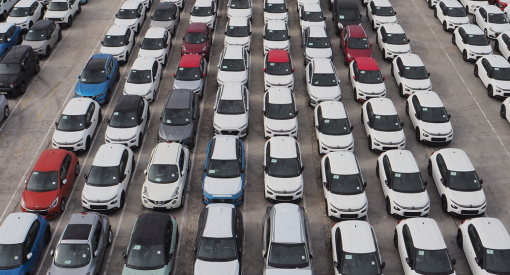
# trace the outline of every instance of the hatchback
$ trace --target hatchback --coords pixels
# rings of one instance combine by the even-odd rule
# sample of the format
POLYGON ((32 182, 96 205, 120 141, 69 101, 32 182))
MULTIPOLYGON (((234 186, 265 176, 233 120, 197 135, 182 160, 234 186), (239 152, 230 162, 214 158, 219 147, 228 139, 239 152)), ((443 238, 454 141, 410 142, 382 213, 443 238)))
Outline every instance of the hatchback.
POLYGON ((21 29, 13 23, 5 22, 7 23, 0 23, 0 57, 4 55, 10 48, 22 42, 23 38, 21 34, 21 29))
POLYGON ((44 14, 44 20, 49 20, 53 21, 58 24, 64 25, 70 27, 73 25, 74 17, 81 13, 81 5, 80 0, 51 0, 48 5, 45 13, 44 14))
POLYGON ((359 10, 358 4, 356 0, 341 0, 343 1, 337 0, 335 1, 329 0, 328 3, 333 16, 332 19, 334 21, 335 29, 335 34, 339 36, 343 28, 349 25, 357 25, 361 24, 361 20, 362 16, 359 10))
POLYGON ((310 60, 319 58, 324 59, 333 59, 332 44, 328 35, 325 28, 321 26, 309 26, 303 31, 302 42, 303 54, 304 58, 303 65, 305 66, 310 60))
POLYGON ((454 30, 452 37, 452 44, 457 46, 461 52, 464 61, 476 61, 483 56, 492 54, 493 53, 491 44, 482 30, 476 25, 467 24, 459 27, 454 30))
POLYGON ((113 25, 108 31, 105 37, 101 42, 101 46, 100 53, 107 54, 111 54, 119 62, 123 62, 125 65, 128 62, 131 51, 132 52, 135 41, 134 40, 134 33, 128 26, 123 26, 113 25))
POLYGON ((243 18, 246 20, 252 21, 252 0, 229 0, 228 4, 227 5, 228 9, 227 10, 227 15, 230 21, 230 18, 239 17, 243 18))
POLYGON ((396 15, 398 13, 394 11, 391 3, 387 0, 371 0, 367 6, 366 13, 368 19, 371 23, 373 31, 374 30, 378 29, 381 25, 385 24, 398 23, 396 15))
POLYGON ((22 30, 27 30, 31 28, 33 24, 39 20, 42 16, 43 5, 36 0, 19 0, 16 4, 12 9, 6 22, 15 24, 22 30))
POLYGON ((206 59, 200 55, 196 54, 188 54, 182 56, 177 68, 176 72, 173 74, 174 78, 173 89, 184 89, 191 90, 200 97, 203 97, 205 89, 205 83, 207 79, 208 68, 206 59))
POLYGON ((475 65, 474 72, 475 77, 479 77, 483 84, 487 89, 488 96, 492 98, 496 97, 501 98, 505 98, 510 96, 510 62, 501 55, 487 55, 477 60, 475 65))
POLYGON ((152 57, 138 57, 134 62, 128 75, 124 87, 123 95, 137 95, 142 97, 150 103, 155 100, 162 78, 162 65, 157 60, 152 57))
POLYGON ((214 105, 213 128, 213 135, 235 135, 241 138, 246 137, 249 133, 249 92, 245 85, 238 82, 227 82, 219 87, 217 92, 215 105, 214 105))
POLYGON ((354 139, 352 133, 354 127, 350 122, 344 104, 338 101, 324 101, 316 106, 314 112, 314 120, 318 151, 319 155, 335 151, 354 151, 354 139))
POLYGON ((382 76, 378 65, 374 58, 368 57, 358 57, 349 64, 349 76, 352 78, 351 83, 353 90, 354 100, 363 102, 372 98, 381 98, 386 97, 386 87, 384 83, 385 77, 382 76))
POLYGON ((248 86, 249 82, 249 75, 250 57, 248 52, 245 47, 241 46, 226 46, 221 53, 218 65, 217 80, 218 87, 226 82, 236 81, 248 86))
POLYGON ((167 97, 160 119, 158 138, 158 142, 177 142, 192 149, 195 145, 195 137, 197 132, 200 113, 199 104, 199 96, 192 91, 184 89, 173 89, 167 97))
POLYGON ((264 95, 263 103, 264 129, 264 137, 268 138, 276 136, 289 136, 297 138, 298 136, 298 125, 297 114, 298 116, 297 104, 293 92, 287 88, 269 88, 264 95))
POLYGON ((172 35, 164 28, 156 27, 152 27, 148 29, 142 42, 140 45, 140 50, 137 57, 151 57, 156 59, 163 67, 167 65, 170 50, 172 42, 171 43, 172 35))
POLYGON ((78 77, 79 81, 75 87, 75 97, 83 97, 92 98, 100 104, 109 103, 111 98, 115 83, 119 80, 120 76, 119 64, 116 58, 110 54, 95 54, 90 58, 82 72, 78 77))
POLYGON ((42 20, 36 22, 30 29, 26 35, 22 44, 31 46, 37 54, 47 57, 51 54, 52 49, 56 48, 56 43, 62 39, 62 35, 60 26, 53 21, 47 20, 42 20))
POLYGON ((494 49, 500 53, 502 55, 510 62, 510 31, 506 31, 499 35, 496 40, 495 43, 494 49))
POLYGON ((305 31, 307 27, 316 26, 320 26, 326 28, 325 22, 326 18, 323 13, 319 4, 315 3, 316 4, 306 4, 301 7, 299 11, 299 21, 302 34, 305 31))
POLYGON ((193 23, 205 23, 209 28, 214 29, 215 25, 217 8, 217 4, 215 0, 197 0, 191 10, 190 15, 191 15, 189 21, 190 25, 193 23))
POLYGON ((21 45, 16 45, 9 49, 4 55, 0 61, 0 94, 3 94, 7 96, 23 94, 26 92, 27 86, 27 82, 29 82, 32 77, 40 71, 39 59, 37 54, 33 50, 31 46, 21 45))
POLYGON ((490 0, 459 0, 459 1, 465 8, 466 12, 473 14, 475 13, 477 9, 481 6, 488 5, 490 0))
POLYGON ((321 102, 326 101, 340 101, 341 97, 340 80, 337 74, 336 68, 330 59, 312 59, 305 69, 305 74, 306 88, 309 98, 308 105, 314 107, 321 102))
POLYGON ((285 51, 290 52, 290 37, 289 32, 287 24, 284 20, 268 20, 264 27, 263 34, 264 56, 271 50, 280 49, 285 51))
POLYGON ((142 24, 145 20, 146 14, 146 7, 139 1, 125 1, 122 5, 118 12, 115 16, 116 18, 114 22, 115 25, 129 27, 136 35, 141 29, 142 24))
POLYGON ((225 34, 224 47, 231 45, 243 46, 249 53, 251 46, 251 36, 252 32, 251 27, 251 22, 244 17, 232 17, 228 19, 227 26, 226 25, 225 34))
POLYGON ((269 20, 282 20, 288 23, 288 8, 285 0, 264 0, 264 4, 263 8, 264 14, 264 22, 267 22, 269 20))
POLYGON ((354 25, 350 25, 345 27, 342 31, 341 36, 340 46, 343 52, 344 65, 347 65, 351 62, 356 58, 361 57, 373 57, 372 52, 372 45, 369 41, 365 31, 362 26, 354 25))
POLYGON ((399 88, 399 93, 401 97, 409 96, 411 94, 417 91, 424 91, 422 90, 431 91, 432 89, 432 84, 430 80, 430 73, 428 73, 422 61, 418 55, 414 54, 403 54, 398 56, 392 61, 391 70, 391 74, 395 79, 399 88))
POLYGON ((213 30, 208 26, 204 23, 191 23, 187 28, 185 34, 183 38, 183 44, 181 48, 181 56, 188 54, 197 54, 202 56, 208 61, 209 59, 212 40, 212 36, 213 30))
POLYGON ((385 151, 395 149, 405 149, 406 139, 402 128, 404 124, 400 120, 394 105, 390 99, 386 98, 374 98, 367 101, 363 104, 361 115, 361 120, 364 125, 368 139, 368 149, 371 151, 385 151))
POLYGON ((391 61, 397 56, 401 54, 411 53, 411 48, 409 44, 410 40, 407 37, 402 27, 399 24, 393 23, 391 24, 384 24, 380 26, 377 30, 376 38, 376 42, 379 46, 383 54, 383 59, 387 61, 391 61))
POLYGON ((177 25, 180 20, 180 8, 172 2, 168 1, 162 1, 156 8, 153 14, 150 18, 151 18, 151 27, 164 28, 171 32, 172 36, 175 36, 177 25))
POLYGON ((451 31, 455 30, 459 26, 469 24, 470 22, 466 11, 462 6, 457 0, 441 0, 435 7, 434 16, 439 20, 443 27, 443 31, 451 31))
POLYGON ((113 110, 112 116, 108 119, 107 118, 108 126, 105 133, 105 143, 122 144, 131 147, 140 147, 142 144, 142 137, 148 123, 150 113, 149 110, 149 104, 146 99, 137 95, 123 95, 118 100, 113 110))
POLYGON ((478 25, 484 32, 485 35, 489 38, 496 39, 502 32, 510 30, 510 25, 508 19, 503 11, 495 6, 492 5, 488 6, 483 6, 478 9, 473 15, 473 23, 478 25))
POLYGON ((264 56, 264 65, 263 69, 264 75, 265 88, 266 92, 269 88, 287 88, 293 91, 294 87, 294 79, 293 72, 295 71, 290 54, 284 50, 271 50, 264 56))

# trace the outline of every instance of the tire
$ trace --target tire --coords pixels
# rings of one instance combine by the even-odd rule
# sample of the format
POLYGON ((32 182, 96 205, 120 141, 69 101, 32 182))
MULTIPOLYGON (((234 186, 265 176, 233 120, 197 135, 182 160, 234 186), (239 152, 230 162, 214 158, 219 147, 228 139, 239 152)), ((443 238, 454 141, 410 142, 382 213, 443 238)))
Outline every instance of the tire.
POLYGON ((75 166, 75 176, 78 176, 80 172, 80 165, 78 161, 75 166))
POLYGON ((430 160, 429 159, 428 164, 427 171, 428 175, 432 177, 432 165, 430 160))
POLYGON ((508 118, 506 116, 506 109, 505 105, 502 105, 500 111, 500 116, 504 119, 508 118))
POLYGON ((438 18, 437 14, 437 10, 438 9, 434 10, 434 17, 437 18, 438 18))
POLYGON ((371 151, 373 151, 373 145, 371 136, 369 136, 368 139, 368 149, 371 151))
POLYGON ((361 117, 360 115, 361 120, 360 120, 362 124, 364 123, 363 118, 363 112, 361 112, 361 117))
POLYGON ((475 65, 474 68, 474 75, 475 77, 479 77, 478 70, 478 65, 475 65))
POLYGON ((452 44, 455 45, 456 45, 456 41, 455 34, 453 34, 452 37, 452 44))
POLYGON ((73 18, 71 15, 68 19, 67 25, 68 27, 72 27, 73 23, 73 18))
POLYGON ((430 10, 431 9, 433 8, 431 0, 426 1, 428 2, 428 6, 430 10))
POLYGON ((376 31, 376 33, 376 37, 375 38, 377 46, 378 44, 379 46, 378 35, 376 31))
MULTIPOLYGON (((353 91, 354 98, 354 102, 355 100, 357 103, 358 99, 357 95, 357 91, 355 88, 353 91)), ((363 118, 361 121, 363 122, 363 118)))
POLYGON ((81 14, 82 11, 81 4, 78 4, 78 8, 77 13, 80 14, 81 14))
POLYGON ((320 149, 320 144, 318 140, 317 143, 317 152, 319 156, 322 156, 320 149))
POLYGON ((399 86, 399 94, 401 97, 405 97, 404 90, 403 86, 402 85, 401 83, 399 86))
POLYGON ((419 127, 417 127, 415 131, 415 137, 417 142, 421 142, 421 135, 419 127))
POLYGON ((377 160, 376 165, 376 174, 377 178, 380 178, 379 169, 379 164, 377 160))
POLYGON ((107 95, 106 93, 105 102, 103 103, 108 104, 110 102, 111 98, 111 94, 110 90, 107 90, 107 95))
POLYGON ((125 193, 126 192, 122 191, 120 201, 120 207, 118 208, 123 208, 125 203, 125 193))
POLYGON ((163 67, 167 67, 166 66, 168 62, 168 55, 169 54, 165 55, 164 59, 164 63, 162 65, 163 67))
POLYGON ((6 10, 5 9, 3 13, 2 14, 2 16, 4 21, 7 20, 8 16, 8 14, 6 10))
POLYGON ((394 231, 394 236, 393 241, 394 247, 398 249, 398 235, 396 229, 394 231))
POLYGON ((37 64, 35 66, 35 74, 38 74, 40 71, 40 65, 38 61, 37 64))
POLYGON ((405 111, 406 115, 410 116, 409 115, 409 105, 407 101, 406 100, 406 104, 405 111))
POLYGON ((9 107, 7 106, 5 106, 4 111, 4 119, 8 117, 9 117, 10 113, 9 107))
POLYGON ((66 204, 65 198, 62 198, 60 204, 60 214, 62 214, 65 210, 66 206, 65 202, 66 204))
POLYGON ((140 31, 140 24, 137 24, 137 28, 136 29, 135 34, 138 34, 140 31))
POLYGON ((490 98, 494 98, 494 96, 495 98, 493 89, 492 85, 489 85, 487 89, 488 93, 488 95, 490 98))
MULTIPOLYGON (((477 24, 476 17, 477 16, 473 15, 473 24, 477 24)), ((466 5, 466 7, 467 7, 467 6, 466 5)))
POLYGON ((463 250, 463 238, 462 233, 460 229, 458 229, 456 239, 457 246, 462 250, 463 250))
POLYGON ((126 57, 124 63, 125 64, 127 64, 129 61, 130 52, 128 50, 126 53, 126 57))
POLYGON ((495 47, 494 47, 496 51, 500 52, 499 46, 499 42, 497 39, 495 42, 495 47))
POLYGON ((89 138, 88 136, 86 140, 85 151, 89 151, 90 149, 90 137, 89 138))
POLYGON ((442 196, 441 201, 441 208, 444 213, 448 214, 447 204, 447 200, 445 196, 442 196))
POLYGON ((51 231, 49 223, 46 227, 45 232, 45 237, 44 241, 45 245, 49 244, 51 240, 51 231))
POLYGON ((46 48, 44 56, 47 57, 49 57, 51 53, 51 49, 49 45, 46 47, 46 48))
POLYGON ((119 81, 120 79, 120 69, 118 69, 117 72, 116 77, 116 81, 119 81))
POLYGON ((140 132, 138 136, 138 140, 137 147, 139 148, 141 145, 142 137, 142 133, 140 132))
POLYGON ((391 215, 391 204, 389 198, 386 198, 386 206, 385 206, 387 214, 390 215, 391 215))
POLYGON ((394 76, 394 66, 392 62, 391 66, 391 70, 390 71, 391 76, 394 76))
POLYGON ((22 94, 22 95, 26 93, 26 84, 23 82, 21 85, 20 90, 20 94, 22 94))
POLYGON ((466 50, 464 50, 463 53, 463 60, 467 62, 470 60, 468 59, 466 50))
POLYGON ((61 30, 59 30, 58 37, 58 41, 61 41, 62 39, 62 34, 61 30))
POLYGON ((113 241, 113 233, 111 229, 111 225, 108 231, 108 235, 107 246, 111 245, 113 241))
POLYGON ((446 21, 443 21, 442 28, 443 26, 443 31, 448 32, 448 27, 447 29, 446 21))

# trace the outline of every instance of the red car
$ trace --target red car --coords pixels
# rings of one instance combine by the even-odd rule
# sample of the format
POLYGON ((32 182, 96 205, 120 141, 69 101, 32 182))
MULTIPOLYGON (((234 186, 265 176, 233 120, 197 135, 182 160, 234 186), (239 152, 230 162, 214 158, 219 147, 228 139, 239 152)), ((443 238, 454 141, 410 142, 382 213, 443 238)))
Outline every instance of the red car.
POLYGON ((188 27, 185 34, 183 38, 183 44, 181 50, 181 56, 188 54, 198 54, 204 57, 208 62, 209 60, 210 51, 212 40, 212 29, 204 23, 191 23, 188 27))
POLYGON ((52 218, 63 212, 75 178, 80 170, 79 165, 79 161, 75 154, 66 150, 60 149, 48 149, 43 152, 36 163, 23 191, 21 203, 21 211, 26 212, 38 213, 46 219, 52 218))
POLYGON ((372 57, 372 49, 371 51, 372 44, 368 40, 367 36, 362 26, 356 25, 348 25, 342 30, 341 37, 341 42, 342 42, 340 46, 343 51, 344 59, 344 64, 347 65, 353 60, 358 57, 372 57))
POLYGON ((489 0, 489 3, 495 5, 503 11, 506 7, 510 1, 508 0, 489 0))

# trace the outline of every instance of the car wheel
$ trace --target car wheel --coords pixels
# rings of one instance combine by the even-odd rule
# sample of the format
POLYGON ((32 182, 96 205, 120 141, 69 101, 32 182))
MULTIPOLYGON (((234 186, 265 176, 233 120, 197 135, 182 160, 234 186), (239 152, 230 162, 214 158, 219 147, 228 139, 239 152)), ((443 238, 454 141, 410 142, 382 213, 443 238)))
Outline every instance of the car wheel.
POLYGON ((462 250, 463 250, 463 238, 461 229, 458 229, 456 239, 457 246, 462 250))
POLYGON ((138 140, 137 147, 140 147, 142 144, 142 133, 140 132, 138 136, 138 140))
POLYGON ((447 32, 448 32, 448 30, 447 26, 446 21, 443 21, 443 22, 442 26, 444 31, 447 32))
POLYGON ((373 151, 373 145, 371 136, 369 136, 368 139, 368 149, 371 151, 373 151))
POLYGON ((49 57, 51 52, 51 49, 49 45, 48 45, 45 50, 45 57, 49 57))
POLYGON ((376 165, 376 174, 377 178, 380 178, 379 169, 379 164, 377 160, 376 165))
POLYGON ((488 91, 488 95, 490 98, 494 98, 494 96, 495 98, 493 89, 492 85, 489 85, 487 89, 488 91))
POLYGON ((456 41, 455 34, 453 34, 452 37, 452 44, 455 45, 456 45, 456 41))
POLYGON ((111 245, 113 241, 113 233, 111 229, 111 225, 108 231, 108 240, 107 245, 111 245))
POLYGON ((51 231, 50 226, 48 223, 45 230, 45 237, 44 241, 45 245, 49 244, 51 240, 51 231))
POLYGON ((111 97, 110 90, 107 90, 106 96, 105 98, 105 102, 103 103, 108 104, 110 101, 111 97))
POLYGON ((120 80, 120 69, 118 69, 117 72, 116 77, 116 81, 120 80))
POLYGON ((137 24, 137 28, 136 29, 135 34, 138 34, 140 31, 140 24, 137 24))
POLYGON ((391 70, 390 71, 391 76, 394 76, 394 66, 392 62, 391 66, 391 70))
POLYGON ((89 151, 90 149, 90 137, 87 137, 85 145, 85 151, 89 151))
POLYGON ((10 113, 9 107, 7 106, 5 106, 4 111, 4 118, 5 118, 9 117, 10 113))
POLYGON ((81 4, 79 4, 78 7, 77 13, 80 14, 82 11, 81 4))
POLYGON ((500 114, 503 119, 504 119, 508 118, 506 116, 506 109, 505 105, 502 105, 501 107, 500 114))
POLYGON ((391 204, 389 198, 386 198, 386 211, 388 215, 391 215, 391 204))
POLYGON ((62 34, 61 30, 59 30, 58 37, 58 41, 61 41, 62 39, 62 34))
POLYGON ((419 127, 416 127, 415 133, 415 137, 417 142, 421 142, 421 135, 419 127))
POLYGON ((441 207, 443 212, 447 214, 448 214, 447 198, 443 195, 441 199, 441 207))
POLYGON ((431 0, 426 1, 428 2, 428 6, 431 10, 433 8, 431 0))
MULTIPOLYGON (((355 89, 353 90, 354 100, 357 101, 358 101, 357 90, 355 89)), ((363 122, 363 118, 361 121, 363 122)))
POLYGON ((130 53, 128 50, 126 53, 125 61, 124 59, 124 64, 127 64, 129 60, 130 53))
POLYGON ((25 94, 26 90, 26 84, 23 82, 20 87, 20 94, 25 94))
POLYGON ((427 170, 428 175, 431 176, 432 176, 432 165, 430 160, 429 159, 427 170))
POLYGON ((164 61, 162 65, 164 66, 162 67, 166 67, 168 60, 168 54, 166 54, 164 58, 164 61))
POLYGON ((474 75, 475 77, 479 77, 478 70, 478 65, 475 65, 474 68, 474 75))
POLYGON ((406 100, 406 104, 405 111, 406 115, 410 116, 409 115, 409 104, 406 100))
POLYGON ((401 83, 399 86, 399 94, 401 97, 405 97, 404 90, 403 86, 402 85, 401 83))
POLYGON ((394 247, 398 249, 398 235, 396 229, 394 230, 394 234, 393 241, 394 247))
POLYGON ((476 15, 473 15, 473 24, 477 24, 476 17, 476 15))
POLYGON ((434 17, 437 18, 438 18, 437 14, 437 10, 438 9, 434 10, 434 17))
POLYGON ((60 204, 60 211, 61 215, 65 210, 66 204, 65 198, 62 198, 60 204))
POLYGON ((463 60, 467 62, 469 61, 468 58, 466 50, 464 50, 463 53, 463 60))
POLYGON ((317 152, 319 156, 322 156, 321 150, 319 149, 321 149, 319 141, 317 139, 317 152))
POLYGON ((120 201, 120 208, 123 208, 125 203, 125 193, 126 192, 122 191, 120 201))
POLYGON ((497 39, 495 42, 495 47, 494 47, 496 51, 500 52, 499 46, 499 42, 497 39))
POLYGON ((73 18, 71 15, 68 19, 67 26, 70 27, 73 25, 73 18))
POLYGON ((80 165, 78 161, 75 166, 75 176, 78 176, 80 172, 80 165))

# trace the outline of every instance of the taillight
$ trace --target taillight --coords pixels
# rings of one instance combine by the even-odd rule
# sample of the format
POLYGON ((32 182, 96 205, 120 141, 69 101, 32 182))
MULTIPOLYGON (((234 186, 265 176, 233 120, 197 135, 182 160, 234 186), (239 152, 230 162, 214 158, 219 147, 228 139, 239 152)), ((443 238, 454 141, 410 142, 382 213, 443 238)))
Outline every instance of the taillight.
POLYGON ((398 223, 399 224, 403 221, 401 220, 399 220, 398 223))
POLYGON ((464 220, 460 223, 463 224, 468 220, 464 220))
POLYGON ((83 215, 87 215, 89 213, 85 212, 80 213, 83 215))

